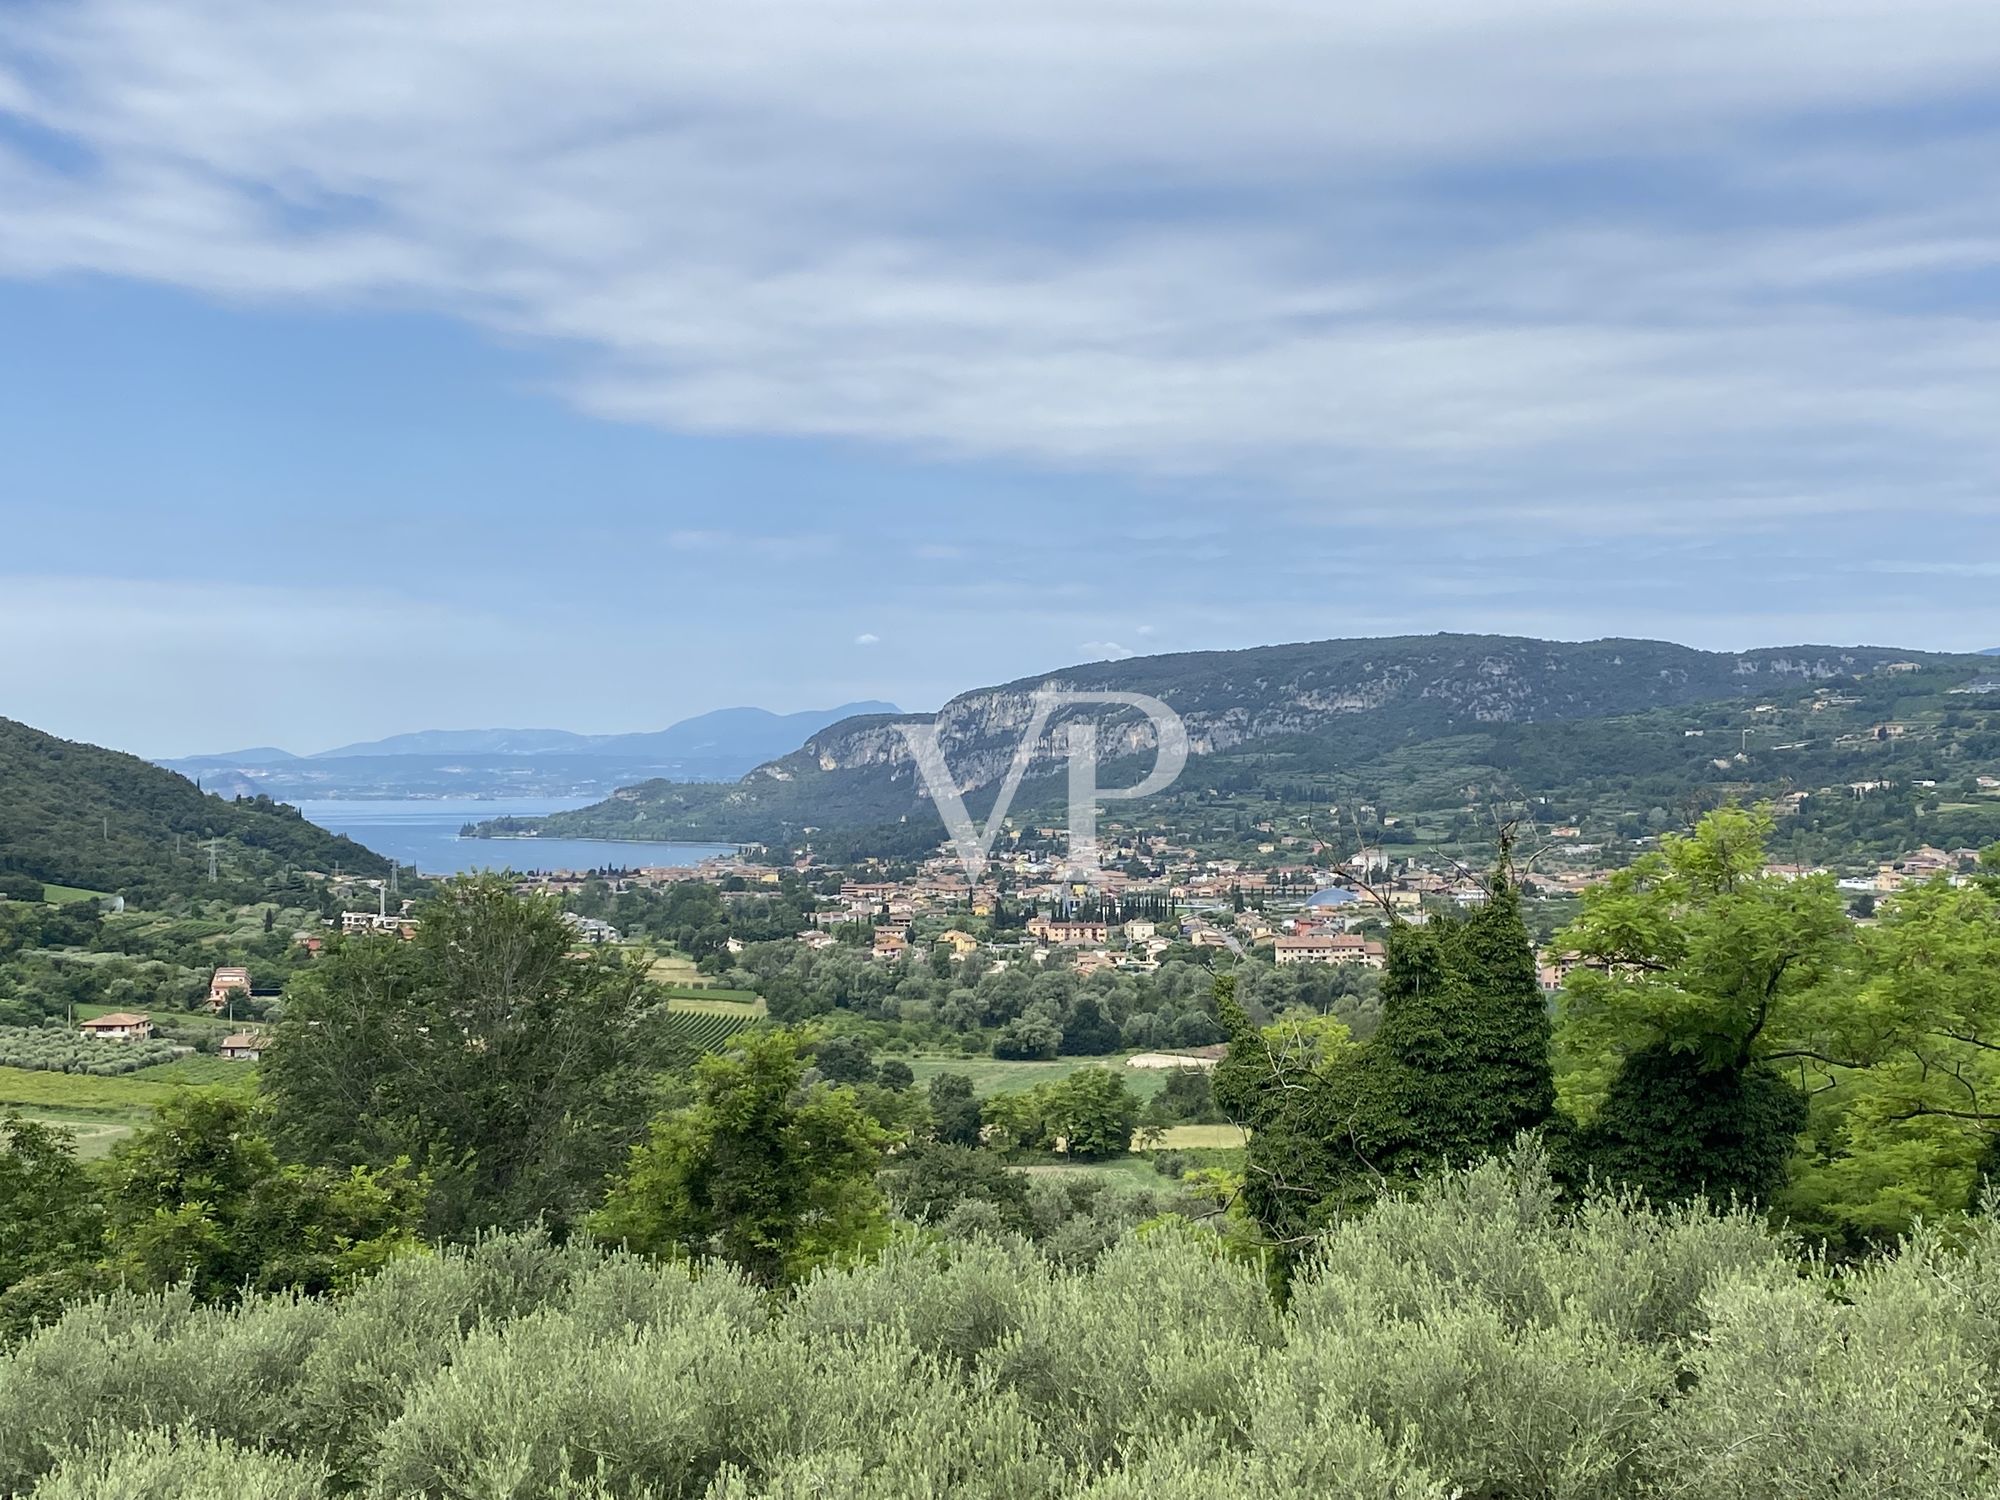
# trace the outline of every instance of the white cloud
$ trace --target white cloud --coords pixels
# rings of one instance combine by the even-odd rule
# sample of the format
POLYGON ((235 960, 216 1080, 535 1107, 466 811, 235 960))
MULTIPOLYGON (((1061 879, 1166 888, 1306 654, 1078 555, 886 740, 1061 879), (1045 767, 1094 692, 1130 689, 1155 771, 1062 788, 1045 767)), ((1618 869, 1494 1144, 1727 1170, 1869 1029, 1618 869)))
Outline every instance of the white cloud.
POLYGON ((881 637, 873 633, 865 632, 856 636, 854 644, 859 647, 870 647, 880 644, 881 637))
POLYGON ((1081 649, 1091 660, 1108 660, 1115 661, 1128 659, 1137 654, 1134 650, 1114 641, 1087 641, 1082 644, 1081 649))
MULTIPOLYGON (((567 395, 594 413, 698 431, 860 439, 918 453, 1250 480, 1281 496, 1396 498, 1402 511, 1523 510, 1620 529, 1658 530, 1727 481, 1725 520, 1837 510, 1834 487, 1947 506, 1949 475, 2000 460, 1992 421, 2000 348, 1992 323, 1914 293, 1930 275, 1990 276, 2000 260, 1999 152, 1970 120, 1889 145, 1838 122, 1987 89, 2000 68, 2000 11, 1977 0, 1641 0, 1613 7, 1558 0, 1363 8, 1296 0, 921 4, 913 0, 747 0, 703 9, 620 0, 582 10, 508 0, 265 8, 239 0, 77 0, 0 39, 0 105, 83 158, 75 169, 0 144, 0 275, 110 272, 233 298, 382 305, 451 314, 555 352, 567 395)), ((670 540, 683 551, 723 551, 730 539, 691 531, 670 540)))

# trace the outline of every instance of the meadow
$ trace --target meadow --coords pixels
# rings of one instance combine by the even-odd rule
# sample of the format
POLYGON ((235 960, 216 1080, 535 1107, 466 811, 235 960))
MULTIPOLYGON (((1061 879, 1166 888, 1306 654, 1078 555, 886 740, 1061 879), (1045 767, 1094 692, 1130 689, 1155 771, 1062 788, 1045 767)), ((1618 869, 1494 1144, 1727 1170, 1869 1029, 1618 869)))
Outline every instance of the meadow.
POLYGON ((1129 1068, 1124 1055, 1097 1057, 1068 1057, 1047 1061, 1013 1061, 984 1056, 932 1055, 905 1057, 920 1086, 943 1073, 961 1074, 972 1079, 974 1092, 983 1097, 996 1093, 1024 1091, 1042 1083, 1061 1079, 1081 1069, 1091 1067, 1111 1067, 1141 1100, 1148 1100, 1160 1091, 1167 1076, 1166 1070, 1129 1068))

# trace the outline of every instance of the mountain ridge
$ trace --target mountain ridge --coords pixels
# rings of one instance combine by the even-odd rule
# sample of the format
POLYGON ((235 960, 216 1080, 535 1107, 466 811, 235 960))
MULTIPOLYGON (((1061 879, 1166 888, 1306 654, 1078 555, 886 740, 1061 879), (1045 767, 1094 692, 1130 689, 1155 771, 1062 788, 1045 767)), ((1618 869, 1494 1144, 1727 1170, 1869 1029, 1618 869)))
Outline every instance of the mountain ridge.
MULTIPOLYGON (((1079 665, 957 695, 934 716, 867 715, 829 725, 792 753, 757 767, 732 787, 695 787, 663 779, 639 784, 578 812, 490 825, 485 832, 648 837, 784 838, 803 828, 898 823, 934 811, 898 724, 936 723, 947 762, 963 794, 990 788, 1006 774, 1040 687, 1147 693, 1168 703, 1183 717, 1194 756, 1208 756, 1260 741, 1333 734, 1358 755, 1481 726, 1601 717, 1760 695, 1789 686, 1867 676, 1892 665, 1977 670, 1982 659, 1885 647, 1779 646, 1740 652, 1709 652, 1668 642, 1618 638, 1567 643, 1506 636, 1441 634, 1296 643, 1234 651, 1189 652, 1079 665)), ((1153 749, 1153 728, 1141 714, 1095 712, 1100 761, 1144 755, 1153 749)), ((1076 713, 1056 714, 1028 775, 1049 775, 1062 764, 1055 731, 1076 713)))

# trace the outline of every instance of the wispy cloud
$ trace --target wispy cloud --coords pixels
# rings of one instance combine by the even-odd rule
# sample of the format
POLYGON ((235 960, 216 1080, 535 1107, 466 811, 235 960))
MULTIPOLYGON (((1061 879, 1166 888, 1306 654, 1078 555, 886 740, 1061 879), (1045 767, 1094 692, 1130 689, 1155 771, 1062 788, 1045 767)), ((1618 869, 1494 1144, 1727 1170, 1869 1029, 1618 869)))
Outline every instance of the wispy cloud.
POLYGON ((944 9, 898 0, 758 0, 694 10, 624 1, 581 11, 517 1, 268 8, 229 0, 40 2, 0 42, 0 109, 26 129, 0 137, 0 275, 108 272, 231 298, 423 308, 547 346, 570 399, 604 416, 695 431, 832 437, 927 454, 1245 482, 1291 498, 1396 499, 1404 513, 1539 515, 1646 532, 1712 502, 1724 526, 1861 507, 1955 505, 1952 476, 1999 460, 2000 340, 1988 315, 2000 245, 2000 158, 1989 119, 1951 103, 1987 91, 2000 69, 2000 11, 1968 0, 1444 4, 1368 11, 1285 0, 1230 7, 1171 0, 1143 8, 1035 0, 944 9), (1866 125, 1902 110, 1919 123, 1890 144, 1866 125))

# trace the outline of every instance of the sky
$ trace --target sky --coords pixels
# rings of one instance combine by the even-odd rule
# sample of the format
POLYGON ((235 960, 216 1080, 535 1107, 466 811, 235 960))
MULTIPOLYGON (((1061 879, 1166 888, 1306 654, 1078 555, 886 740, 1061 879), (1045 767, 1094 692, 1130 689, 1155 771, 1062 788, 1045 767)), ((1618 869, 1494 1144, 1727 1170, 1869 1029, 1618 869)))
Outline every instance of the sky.
POLYGON ((1646 635, 1717 648, 1816 642, 1976 650, 2000 641, 2000 10, 1985 0, 1412 0, 1059 0, 600 0, 346 0, 336 7, 178 0, 0 0, 0 716, 156 756, 275 744, 300 751, 431 726, 642 730, 726 704, 793 710, 873 697, 925 709, 964 689, 1104 657, 1332 637, 1472 629, 1563 638, 1646 635))

